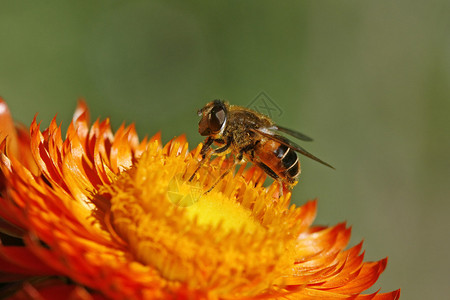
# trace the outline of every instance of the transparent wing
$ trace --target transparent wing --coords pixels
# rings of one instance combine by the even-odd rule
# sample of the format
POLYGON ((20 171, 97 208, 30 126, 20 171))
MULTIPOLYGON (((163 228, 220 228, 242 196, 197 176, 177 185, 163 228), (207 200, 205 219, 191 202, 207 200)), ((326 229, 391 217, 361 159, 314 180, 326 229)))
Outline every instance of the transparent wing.
POLYGON ((307 151, 302 147, 298 145, 284 137, 276 134, 274 134, 269 131, 261 129, 251 129, 251 130, 260 134, 270 139, 278 142, 303 155, 320 163, 324 165, 333 169, 335 169, 333 166, 325 162, 307 151))
POLYGON ((294 130, 278 125, 274 125, 274 126, 267 128, 270 130, 279 131, 287 134, 300 140, 307 141, 313 141, 313 139, 308 136, 294 130))

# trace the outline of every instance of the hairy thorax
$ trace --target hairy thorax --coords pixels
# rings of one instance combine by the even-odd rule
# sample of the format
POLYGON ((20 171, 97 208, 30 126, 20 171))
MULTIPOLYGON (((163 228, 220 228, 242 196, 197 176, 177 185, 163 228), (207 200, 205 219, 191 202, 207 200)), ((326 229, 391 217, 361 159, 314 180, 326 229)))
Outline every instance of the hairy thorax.
POLYGON ((259 117, 254 114, 250 111, 243 110, 235 111, 231 110, 229 116, 228 123, 224 132, 224 136, 232 136, 233 140, 234 148, 238 151, 250 148, 256 144, 260 135, 251 129, 254 129, 271 126, 271 122, 267 119, 259 117))

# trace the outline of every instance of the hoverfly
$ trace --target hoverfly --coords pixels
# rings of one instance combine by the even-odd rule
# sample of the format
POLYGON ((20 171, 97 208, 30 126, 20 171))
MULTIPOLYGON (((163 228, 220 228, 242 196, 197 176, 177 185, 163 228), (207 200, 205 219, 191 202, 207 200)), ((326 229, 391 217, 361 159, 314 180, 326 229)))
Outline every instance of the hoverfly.
POLYGON ((297 152, 334 169, 331 165, 323 161, 278 133, 284 133, 303 141, 313 141, 310 137, 296 131, 277 125, 268 117, 250 109, 229 104, 220 100, 215 100, 206 104, 198 113, 201 118, 199 125, 199 133, 203 136, 207 136, 200 153, 202 158, 197 168, 189 180, 190 182, 206 160, 212 155, 222 155, 230 153, 234 156, 235 162, 229 169, 225 171, 206 193, 213 189, 216 184, 228 174, 235 165, 248 161, 258 166, 271 177, 279 182, 281 186, 291 189, 297 182, 297 178, 300 173, 300 163, 296 153, 297 152), (218 148, 211 148, 213 142, 218 148))

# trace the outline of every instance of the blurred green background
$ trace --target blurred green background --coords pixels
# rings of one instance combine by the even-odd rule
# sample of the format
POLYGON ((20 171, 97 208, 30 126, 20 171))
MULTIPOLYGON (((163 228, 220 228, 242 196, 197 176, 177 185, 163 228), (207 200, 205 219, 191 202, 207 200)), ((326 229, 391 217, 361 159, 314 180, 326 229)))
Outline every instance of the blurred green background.
POLYGON ((226 99, 235 104, 247 106, 263 91, 280 111, 273 117, 276 122, 315 137, 315 142, 301 145, 336 167, 334 171, 306 158, 302 160, 303 174, 293 193, 293 200, 299 204, 316 197, 320 198, 316 224, 332 225, 344 221, 353 226, 352 245, 364 239, 367 259, 377 260, 389 255, 388 268, 374 287, 386 292, 402 287, 402 299, 443 299, 449 292, 450 243, 449 239, 450 217, 450 133, 450 4, 449 0, 349 1, 312 1, 191 1, 0 1, 0 95, 6 99, 16 119, 28 125, 37 111, 46 126, 55 113, 66 127, 79 97, 87 99, 93 118, 110 116, 116 129, 122 122, 135 122, 141 137, 162 130, 164 142, 185 132, 193 149, 202 139, 197 132, 197 109, 212 99, 226 99))

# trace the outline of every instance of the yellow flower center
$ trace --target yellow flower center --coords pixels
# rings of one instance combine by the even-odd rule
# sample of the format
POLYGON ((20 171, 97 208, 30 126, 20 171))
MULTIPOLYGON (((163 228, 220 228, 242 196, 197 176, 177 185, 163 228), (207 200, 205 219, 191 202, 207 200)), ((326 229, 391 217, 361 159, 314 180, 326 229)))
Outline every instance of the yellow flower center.
POLYGON ((254 219, 249 210, 243 207, 231 199, 227 198, 221 193, 212 191, 198 201, 198 202, 187 208, 186 217, 190 218, 192 221, 196 220, 198 225, 203 226, 210 226, 217 227, 220 223, 224 234, 232 231, 238 231, 244 228, 246 233, 253 233, 258 230, 264 230, 264 228, 254 219))
POLYGON ((168 282, 186 284, 189 288, 214 290, 218 295, 223 294, 247 295, 269 288, 293 262, 292 253, 286 249, 293 249, 296 234, 294 226, 286 221, 284 198, 276 200, 262 186, 254 187, 255 183, 246 181, 242 176, 226 176, 210 193, 204 194, 220 175, 222 171, 220 164, 206 166, 200 169, 197 177, 191 183, 187 180, 199 162, 187 152, 187 145, 181 150, 178 145, 172 145, 171 149, 158 149, 156 142, 144 153, 135 167, 122 173, 114 183, 101 189, 101 194, 109 194, 110 200, 111 222, 118 235, 123 239, 134 258, 143 264, 155 267, 168 282), (247 286, 245 292, 239 289, 243 286, 247 286))
POLYGON ((178 174, 173 177, 168 183, 167 194, 170 201, 174 204, 186 208, 185 217, 189 218, 201 226, 207 225, 214 226, 221 224, 223 232, 228 232, 231 230, 239 230, 243 228, 249 233, 253 233, 254 231, 263 229, 261 225, 251 216, 251 212, 247 209, 243 207, 233 199, 225 196, 221 193, 213 190, 205 194, 201 186, 198 184, 187 181, 182 175, 178 174))

